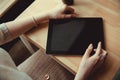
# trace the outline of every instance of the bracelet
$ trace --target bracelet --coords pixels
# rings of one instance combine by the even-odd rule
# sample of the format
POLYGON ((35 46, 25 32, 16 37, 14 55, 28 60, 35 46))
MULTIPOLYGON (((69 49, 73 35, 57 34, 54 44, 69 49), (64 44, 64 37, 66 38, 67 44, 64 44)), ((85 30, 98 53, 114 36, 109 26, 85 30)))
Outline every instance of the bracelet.
POLYGON ((35 27, 38 27, 38 25, 34 17, 32 17, 33 21, 35 25, 35 27))

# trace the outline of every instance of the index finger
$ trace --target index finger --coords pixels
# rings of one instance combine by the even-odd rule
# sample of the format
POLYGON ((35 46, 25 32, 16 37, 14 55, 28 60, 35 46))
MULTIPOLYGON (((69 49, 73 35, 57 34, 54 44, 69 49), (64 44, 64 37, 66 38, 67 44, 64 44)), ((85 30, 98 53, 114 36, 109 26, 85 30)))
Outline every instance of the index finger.
POLYGON ((84 57, 88 58, 90 55, 92 51, 93 47, 93 45, 91 43, 86 50, 84 56, 84 57))

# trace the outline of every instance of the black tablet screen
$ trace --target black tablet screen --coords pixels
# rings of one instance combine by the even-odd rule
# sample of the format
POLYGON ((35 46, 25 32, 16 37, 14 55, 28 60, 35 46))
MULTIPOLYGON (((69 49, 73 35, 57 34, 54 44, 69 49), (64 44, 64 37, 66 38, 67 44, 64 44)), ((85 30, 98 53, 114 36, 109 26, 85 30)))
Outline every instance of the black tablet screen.
POLYGON ((100 41, 104 44, 103 24, 102 19, 103 18, 74 18, 70 19, 61 19, 57 20, 53 19, 49 21, 49 25, 48 34, 47 42, 46 53, 49 54, 67 54, 69 55, 74 54, 72 55, 80 54, 84 54, 85 51, 89 44, 91 43, 95 46, 93 47, 96 48, 98 42, 100 41))

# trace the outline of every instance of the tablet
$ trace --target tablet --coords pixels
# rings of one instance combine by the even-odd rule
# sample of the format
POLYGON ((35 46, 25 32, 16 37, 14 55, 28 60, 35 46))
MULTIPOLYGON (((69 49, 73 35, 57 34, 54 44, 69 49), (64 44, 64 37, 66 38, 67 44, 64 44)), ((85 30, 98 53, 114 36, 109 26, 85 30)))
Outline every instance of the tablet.
POLYGON ((99 41, 101 41, 104 47, 104 39, 103 26, 103 22, 102 18, 71 18, 69 19, 51 19, 49 22, 48 35, 47 39, 46 52, 47 54, 68 55, 83 55, 86 49, 91 42, 94 46, 94 48, 96 48, 99 41))

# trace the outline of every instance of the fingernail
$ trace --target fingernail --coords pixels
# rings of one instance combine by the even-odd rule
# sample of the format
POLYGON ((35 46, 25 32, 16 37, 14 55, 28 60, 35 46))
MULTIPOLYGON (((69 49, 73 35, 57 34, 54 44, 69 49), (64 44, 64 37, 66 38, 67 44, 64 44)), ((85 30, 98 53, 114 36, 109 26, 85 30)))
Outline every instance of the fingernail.
POLYGON ((98 47, 101 47, 101 42, 99 42, 98 45, 98 47))
POLYGON ((97 44, 101 45, 101 41, 97 44))
POLYGON ((91 44, 90 43, 89 48, 93 48, 93 44, 91 44))

